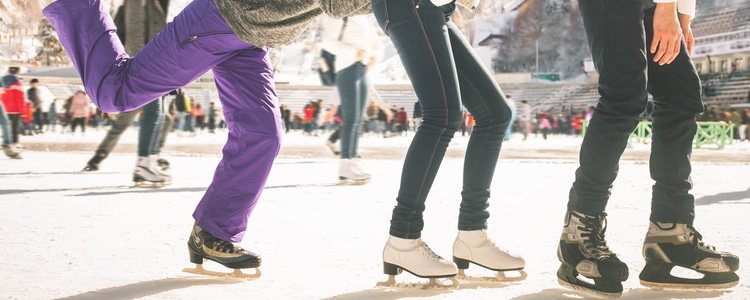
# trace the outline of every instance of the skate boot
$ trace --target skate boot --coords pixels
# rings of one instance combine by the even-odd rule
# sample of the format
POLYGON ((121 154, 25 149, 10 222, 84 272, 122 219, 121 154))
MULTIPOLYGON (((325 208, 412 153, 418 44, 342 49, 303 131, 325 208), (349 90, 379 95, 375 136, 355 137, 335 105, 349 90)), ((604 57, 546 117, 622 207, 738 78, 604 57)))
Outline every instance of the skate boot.
POLYGON ((358 157, 353 159, 354 160, 353 167, 355 171, 369 178, 371 178, 371 174, 365 171, 361 164, 361 158, 358 157))
POLYGON ((356 168, 356 164, 355 160, 351 159, 340 159, 339 177, 340 183, 345 184, 364 184, 370 181, 370 176, 363 174, 359 173, 356 168))
POLYGON ((196 267, 183 269, 183 272, 212 276, 224 277, 228 276, 243 279, 259 278, 261 274, 259 267, 261 263, 261 258, 256 254, 236 246, 230 242, 216 238, 196 224, 194 224, 192 232, 188 242, 188 248, 190 256, 190 261, 196 265, 196 267), (204 259, 212 260, 228 268, 234 269, 233 273, 216 272, 205 270, 202 266, 204 259), (248 268, 256 268, 255 274, 245 274, 240 271, 248 268))
POLYGON ((444 259, 436 254, 420 239, 403 239, 392 236, 390 236, 383 250, 384 273, 389 276, 387 281, 379 282, 377 286, 392 287, 419 288, 427 289, 439 287, 448 288, 453 288, 458 287, 458 282, 455 278, 458 271, 454 263, 444 259), (397 284, 395 280, 395 276, 401 273, 403 269, 417 277, 430 279, 429 283, 425 284, 397 284), (450 280, 450 284, 441 284, 436 280, 440 278, 446 278, 450 280))
POLYGON ((623 290, 622 282, 627 280, 629 274, 627 265, 619 260, 615 254, 608 247, 605 239, 606 225, 606 212, 596 216, 586 215, 575 211, 569 210, 566 214, 565 224, 558 247, 558 258, 562 263, 557 273, 559 283, 563 286, 593 297, 619 297, 623 290), (579 274, 588 279, 579 278, 579 274))
POLYGON ((170 163, 169 161, 163 158, 158 158, 156 162, 162 172, 169 172, 171 168, 170 163))
POLYGON ((463 280, 476 281, 510 282, 524 280, 527 274, 523 271, 526 262, 520 257, 511 255, 506 251, 498 247, 493 241, 489 239, 485 230, 477 230, 473 231, 459 231, 458 235, 453 246, 453 260, 456 264, 459 270, 458 278, 463 280), (492 277, 481 277, 479 278, 466 276, 465 270, 469 268, 470 263, 497 272, 496 276, 492 277), (519 273, 519 276, 511 277, 506 277, 505 272, 515 271, 519 273))
POLYGON ((12 159, 20 159, 22 158, 19 152, 15 150, 12 146, 8 145, 3 145, 2 147, 5 154, 7 156, 12 159))
POLYGON ((96 151, 95 155, 88 161, 86 167, 84 167, 83 171, 88 172, 94 171, 98 171, 99 169, 99 165, 108 155, 108 153, 104 151, 96 151))
POLYGON ((340 155, 340 151, 338 148, 337 144, 328 140, 327 139, 326 144, 327 148, 335 155, 340 155))
POLYGON ((735 272, 739 269, 739 258, 731 253, 717 251, 715 247, 704 243, 700 234, 691 225, 675 223, 663 223, 651 222, 644 242, 643 251, 646 264, 639 277, 642 285, 649 287, 675 289, 725 289, 730 288, 738 284, 739 278, 735 272), (676 266, 689 269, 703 274, 703 278, 683 278, 672 275, 671 271, 676 266))
POLYGON ((153 159, 150 157, 139 157, 133 174, 133 180, 136 186, 141 187, 162 187, 168 184, 168 179, 161 175, 161 174, 153 159))

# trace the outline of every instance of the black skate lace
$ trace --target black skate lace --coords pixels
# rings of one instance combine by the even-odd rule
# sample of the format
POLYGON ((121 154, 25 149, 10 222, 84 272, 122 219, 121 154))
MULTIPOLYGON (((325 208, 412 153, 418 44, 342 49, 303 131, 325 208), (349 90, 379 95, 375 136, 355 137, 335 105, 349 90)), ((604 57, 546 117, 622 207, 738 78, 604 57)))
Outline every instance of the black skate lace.
POLYGON ((713 246, 702 241, 702 235, 694 228, 690 226, 687 227, 692 231, 688 234, 693 238, 693 243, 697 248, 697 246, 701 246, 714 251, 716 250, 715 246, 713 246))
POLYGON ((229 242, 218 239, 217 238, 214 242, 214 243, 212 248, 223 253, 238 253, 243 251, 245 250, 240 247, 236 246, 233 244, 229 242))
POLYGON ((584 216, 581 220, 584 226, 583 228, 579 227, 577 229, 584 231, 580 236, 586 238, 584 241, 584 246, 587 250, 591 250, 592 253, 600 258, 605 258, 614 254, 608 247, 605 238, 605 233, 607 228, 606 213, 602 213, 599 217, 584 216))

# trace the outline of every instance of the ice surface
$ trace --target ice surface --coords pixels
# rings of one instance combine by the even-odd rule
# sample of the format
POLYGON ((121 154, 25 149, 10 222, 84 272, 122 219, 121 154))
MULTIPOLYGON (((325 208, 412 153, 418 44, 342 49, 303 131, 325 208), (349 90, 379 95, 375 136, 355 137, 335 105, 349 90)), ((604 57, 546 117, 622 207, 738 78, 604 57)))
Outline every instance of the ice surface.
MULTIPOLYGON (((490 235, 499 245, 526 258, 528 278, 524 282, 508 284, 472 283, 455 290, 406 290, 375 288, 376 282, 387 279, 382 273, 381 251, 387 235, 391 210, 395 203, 402 163, 400 156, 409 138, 382 139, 371 137, 363 139, 363 152, 398 153, 378 160, 366 159, 363 164, 373 175, 372 183, 361 186, 337 186, 337 160, 325 151, 321 138, 293 135, 285 141, 285 148, 309 148, 311 155, 285 154, 277 161, 261 201, 249 221, 249 229, 241 246, 262 255, 262 279, 243 282, 206 278, 180 272, 190 265, 186 245, 192 222, 191 213, 211 179, 219 155, 181 153, 178 149, 190 143, 218 148, 224 136, 169 137, 171 159, 174 184, 162 189, 132 189, 130 180, 135 158, 133 154, 117 153, 103 163, 101 172, 79 173, 102 133, 88 132, 86 138, 52 135, 24 139, 30 145, 72 145, 73 152, 26 151, 23 160, 0 159, 0 299, 44 299, 66 297, 73 299, 389 299, 412 298, 449 299, 557 299, 576 296, 556 284, 557 259, 555 253, 569 188, 576 166, 574 153, 579 139, 556 138, 551 141, 510 142, 506 147, 509 153, 543 153, 556 149, 565 149, 556 160, 526 159, 502 159, 495 175, 491 204, 490 235)), ((741 256, 740 284, 729 292, 664 292, 641 287, 636 276, 645 263, 641 257, 641 242, 647 228, 651 182, 646 161, 633 154, 634 160, 624 161, 609 204, 609 244, 632 269, 622 299, 748 299, 750 292, 748 259, 750 228, 750 169, 746 145, 735 145, 724 151, 702 150, 695 155, 706 157, 723 157, 718 164, 706 158, 694 165, 697 225, 707 242, 741 256)), ((449 257, 456 229, 460 193, 462 165, 459 151, 467 141, 459 137, 451 147, 455 152, 443 164, 426 204, 424 239, 440 256, 449 257)), ((492 272, 473 266, 466 273, 473 276, 492 276, 492 272)), ((134 131, 124 136, 122 150, 133 146, 134 131)), ((407 283, 424 281, 403 273, 396 278, 407 283)), ((226 271, 218 265, 207 261, 207 270, 226 271)), ((645 146, 635 146, 634 152, 643 151, 645 146)))

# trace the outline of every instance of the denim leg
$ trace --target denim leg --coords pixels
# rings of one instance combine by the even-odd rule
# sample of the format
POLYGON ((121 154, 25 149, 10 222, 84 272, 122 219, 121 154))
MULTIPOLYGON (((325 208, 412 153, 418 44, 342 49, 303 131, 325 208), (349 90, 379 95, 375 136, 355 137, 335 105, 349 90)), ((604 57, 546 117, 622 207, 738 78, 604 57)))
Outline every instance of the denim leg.
POLYGON ((2 134, 2 145, 10 145, 11 143, 11 137, 10 122, 8 116, 4 107, 3 103, 0 100, 0 134, 2 134))
POLYGON ((448 145, 459 125, 460 117, 460 99, 457 73, 443 10, 428 0, 420 0, 418 7, 413 1, 393 0, 374 0, 373 7, 376 18, 390 38, 397 50, 422 107, 424 119, 413 139, 406 156, 402 172, 400 188, 391 221, 390 234, 397 237, 410 239, 419 238, 424 224, 422 216, 425 206, 425 201, 446 151, 448 145))
POLYGON ((591 215, 596 215, 604 211, 611 192, 612 185, 617 175, 619 167, 619 160, 626 146, 630 135, 638 124, 640 114, 645 110, 647 97, 646 90, 646 74, 647 66, 645 34, 643 24, 642 0, 581 0, 579 4, 594 63, 600 74, 599 83, 600 98, 582 144, 580 152, 580 166, 576 172, 575 180, 569 194, 568 209, 574 210, 591 215))
POLYGON ((451 46, 456 63, 460 86, 461 98, 465 107, 474 116, 476 123, 468 144, 464 162, 462 199, 460 207, 458 229, 468 231, 486 229, 489 216, 487 209, 489 205, 490 188, 502 145, 504 133, 510 122, 511 116, 511 110, 499 86, 492 75, 482 63, 480 58, 475 53, 470 43, 453 23, 449 21, 448 26, 450 36, 451 46))
POLYGON ((151 102, 143 107, 143 116, 140 123, 139 137, 138 152, 138 156, 146 156, 158 154, 157 148, 163 127, 164 118, 163 101, 160 97, 151 102))
MULTIPOLYGON (((660 222, 672 222, 692 224, 694 217, 694 196, 689 192, 692 188, 690 159, 693 142, 697 129, 696 119, 703 111, 700 79, 688 54, 686 46, 683 41, 678 57, 670 64, 660 66, 653 61, 653 54, 649 53, 648 80, 648 91, 652 94, 655 106, 653 113, 653 131, 650 164, 651 177, 655 182, 653 190, 650 220, 660 222)), ((646 12, 644 23, 646 30, 646 41, 650 44, 653 34, 653 9, 646 12)))
POLYGON ((354 158, 356 151, 356 141, 358 137, 358 128, 357 123, 361 123, 361 117, 362 115, 360 106, 361 88, 360 82, 362 81, 364 65, 360 63, 356 63, 337 72, 337 89, 340 95, 341 103, 340 107, 342 120, 341 137, 341 158, 344 159, 354 158))

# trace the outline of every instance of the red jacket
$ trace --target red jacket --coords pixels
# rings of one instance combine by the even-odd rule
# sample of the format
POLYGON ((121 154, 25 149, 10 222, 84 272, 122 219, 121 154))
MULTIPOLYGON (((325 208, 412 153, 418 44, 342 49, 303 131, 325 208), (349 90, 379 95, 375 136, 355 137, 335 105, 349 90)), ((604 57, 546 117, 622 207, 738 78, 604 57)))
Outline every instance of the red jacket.
POLYGON ((21 89, 20 83, 15 83, 9 88, 5 88, 2 96, 2 100, 7 113, 10 114, 20 114, 24 113, 26 109, 25 100, 25 95, 21 89))

